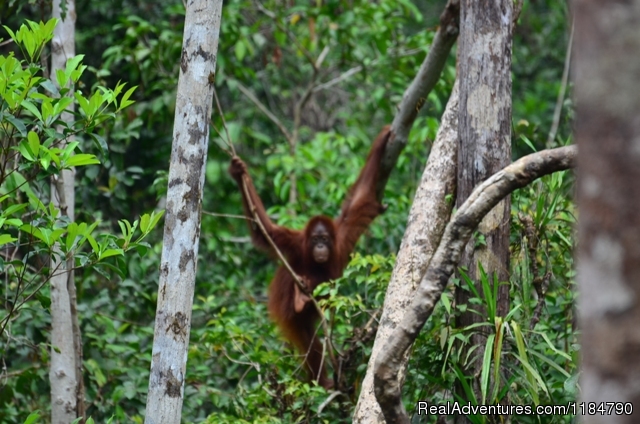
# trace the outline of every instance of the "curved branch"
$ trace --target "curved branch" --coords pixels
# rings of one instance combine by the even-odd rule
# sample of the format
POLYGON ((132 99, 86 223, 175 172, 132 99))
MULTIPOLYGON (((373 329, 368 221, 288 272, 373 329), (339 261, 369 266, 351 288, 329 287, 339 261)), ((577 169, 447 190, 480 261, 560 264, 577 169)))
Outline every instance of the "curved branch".
POLYGON ((398 326, 376 359, 374 379, 375 394, 383 412, 387 424, 398 423, 408 424, 410 422, 401 400, 401 385, 397 375, 403 362, 403 356, 415 340, 418 334, 431 314, 458 262, 462 252, 472 233, 486 214, 505 197, 516 189, 526 186, 536 179, 551 173, 575 167, 577 146, 569 146, 538 152, 524 157, 501 170, 475 188, 473 192, 452 218, 434 255, 430 264, 417 289, 412 303, 398 326))

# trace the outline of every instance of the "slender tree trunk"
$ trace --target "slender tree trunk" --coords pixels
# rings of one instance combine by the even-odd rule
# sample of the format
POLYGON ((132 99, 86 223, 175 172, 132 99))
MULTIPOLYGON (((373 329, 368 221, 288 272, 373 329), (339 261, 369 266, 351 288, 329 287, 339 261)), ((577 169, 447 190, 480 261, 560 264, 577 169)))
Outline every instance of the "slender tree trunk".
MULTIPOLYGON (((457 207, 461 207, 476 185, 511 163, 511 44, 512 0, 487 0, 483 1, 461 0, 459 48, 459 72, 460 88, 459 129, 457 207)), ((500 282, 509 281, 509 251, 510 197, 497 205, 480 223, 477 234, 466 246, 460 266, 465 266, 470 279, 477 283, 480 277, 478 266, 479 262, 490 277, 496 272, 500 282)), ((509 285, 502 285, 499 289, 498 314, 505 315, 509 306, 509 285)), ((473 312, 465 312, 458 319, 457 326, 462 328, 484 319, 473 312)), ((476 375, 481 363, 477 358, 484 349, 475 349, 468 367, 468 374, 476 375)), ((469 305, 470 292, 457 287, 455 298, 457 305, 469 305)), ((486 338, 475 332, 467 349, 484 345, 486 338)), ((458 417, 457 422, 468 422, 464 417, 458 417)))
MULTIPOLYGON (((52 323, 51 342, 52 346, 50 375, 52 404, 52 412, 51 419, 53 424, 68 424, 76 418, 84 416, 84 390, 82 374, 82 347, 77 312, 76 288, 72 269, 74 264, 73 258, 64 258, 59 250, 55 246, 51 261, 51 309, 52 323)), ((67 60, 75 56, 75 23, 76 19, 75 0, 53 0, 52 16, 61 20, 55 29, 52 41, 52 53, 51 74, 55 75, 56 69, 65 69, 67 60)), ((51 200, 60 210, 61 215, 65 215, 73 222, 75 213, 74 170, 64 170, 61 174, 53 178, 51 185, 51 200)), ((72 103, 62 115, 62 119, 68 122, 73 120, 74 105, 72 103)), ((74 140, 67 138, 66 144, 74 140)), ((57 84, 56 78, 51 79, 57 84)))
POLYGON ((145 424, 179 424, 181 418, 192 308, 200 232, 201 206, 208 144, 218 39, 221 21, 222 0, 189 0, 187 4, 179 80, 178 84, 172 147, 168 185, 162 256, 160 266, 159 291, 155 324, 154 341, 145 424))
POLYGON ((581 334, 581 400, 586 408, 581 423, 638 423, 638 408, 640 397, 640 335, 638 328, 640 317, 640 179, 640 98, 638 86, 640 79, 640 1, 623 1, 575 0, 573 4, 575 28, 575 60, 574 75, 577 110, 575 136, 579 147, 578 162, 578 201, 580 212, 578 223, 578 312, 581 334), (622 402, 614 405, 623 409, 609 413, 607 404, 601 402, 622 402), (605 406, 606 414, 587 409, 601 405, 605 406), (634 409, 633 415, 628 415, 630 406, 634 409))
MULTIPOLYGON (((416 284, 425 271, 444 229, 452 207, 445 197, 455 191, 455 169, 457 145, 458 84, 456 83, 446 107, 439 130, 412 205, 407 226, 387 292, 374 344, 353 417, 354 423, 369 423, 380 422, 384 419, 374 392, 374 375, 375 363, 392 333, 401 320, 407 305, 415 296, 416 284)), ((391 126, 393 138, 386 148, 376 189, 377 196, 381 198, 390 174, 401 151, 407 143, 409 133, 424 102, 439 79, 452 47, 458 36, 459 0, 449 0, 440 17, 440 24, 428 53, 410 85, 405 92, 391 126)), ((407 355, 404 359, 403 370, 406 365, 407 355)))
MULTIPOLYGON (((407 228, 400 247, 385 299, 384 306, 360 396, 353 418, 354 423, 377 423, 384 422, 382 412, 375 398, 374 389, 374 367, 375 361, 394 330, 398 326, 406 312, 407 305, 415 295, 415 289, 424 274, 449 220, 453 203, 445 201, 446 196, 455 193, 455 168, 457 147, 458 87, 457 82, 453 89, 445 111, 442 117, 442 121, 432 148, 409 214, 407 228)), ((402 376, 404 381, 404 368, 409 357, 408 352, 404 357, 402 376)))

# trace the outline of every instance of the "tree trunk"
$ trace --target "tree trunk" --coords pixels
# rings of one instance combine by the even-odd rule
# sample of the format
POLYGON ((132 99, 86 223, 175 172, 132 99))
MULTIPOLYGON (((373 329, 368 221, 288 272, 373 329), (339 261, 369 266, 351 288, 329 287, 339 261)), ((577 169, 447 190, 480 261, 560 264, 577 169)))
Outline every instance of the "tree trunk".
POLYGON ((637 409, 640 398, 640 334, 638 330, 640 307, 636 297, 640 295, 640 134, 638 82, 640 78, 640 1, 604 2, 597 0, 575 0, 574 4, 575 50, 576 140, 579 146, 578 165, 579 169, 578 198, 580 213, 578 224, 578 311, 581 335, 581 400, 584 404, 582 423, 636 423, 638 419, 628 414, 630 406, 637 409), (600 402, 622 402, 613 405, 624 409, 608 412, 608 405, 600 402), (601 405, 605 407, 605 414, 588 409, 601 405))
POLYGON ((192 308, 200 232, 201 204, 208 144, 218 39, 221 21, 222 0, 191 0, 187 3, 180 72, 177 93, 174 128, 168 185, 162 255, 160 267, 159 287, 150 378, 145 424, 180 424, 192 308))
MULTIPOLYGON (((407 226, 386 295, 379 326, 353 419, 357 423, 381 422, 383 418, 374 391, 374 365, 378 355, 404 314, 404 309, 414 296, 416 285, 424 272, 441 236, 451 211, 451 206, 445 195, 454 193, 456 156, 458 88, 456 83, 442 118, 442 122, 432 149, 409 215, 407 226)), ((409 133, 424 102, 439 79, 451 49, 458 35, 459 0, 449 0, 440 17, 440 24, 428 53, 410 85, 405 92, 392 123, 392 139, 386 147, 376 191, 378 198, 382 197, 387 181, 401 151, 407 143, 409 133)))
POLYGON ((410 420, 402 402, 402 381, 400 377, 404 372, 405 363, 404 359, 424 325, 431 315, 461 258, 464 247, 485 216, 506 197, 516 189, 524 187, 536 179, 548 174, 574 167, 577 153, 575 146, 568 146, 557 149, 546 150, 526 156, 522 158, 498 172, 476 187, 465 203, 458 209, 447 225, 437 248, 432 257, 426 272, 421 279, 412 299, 404 315, 378 353, 374 367, 374 385, 376 397, 388 424, 396 423, 409 424, 410 420))
MULTIPOLYGON (((457 207, 461 206, 477 184, 511 163, 511 44, 512 0, 491 0, 479 2, 470 0, 461 0, 459 48, 459 70, 460 90, 459 129, 457 207)), ((478 266, 480 262, 490 279, 496 273, 500 282, 509 281, 509 251, 510 197, 501 202, 483 219, 478 228, 478 235, 467 244, 460 265, 466 267, 468 276, 477 284, 480 277, 478 266)), ((509 306, 509 285, 501 285, 498 291, 498 314, 505 315, 509 306)), ((468 310, 460 316, 456 324, 461 329, 484 319, 468 310)), ((474 351, 467 368, 470 374, 476 375, 482 361, 475 360, 484 349, 480 348, 474 351)), ((457 305, 469 305, 470 292, 457 287, 455 296, 457 305)), ((467 349, 484 344, 486 338, 475 332, 467 349)), ((467 422, 463 416, 456 422, 467 422)))
MULTIPOLYGON (((64 259, 56 244, 51 259, 51 313, 52 321, 51 342, 52 346, 51 355, 50 379, 52 404, 51 409, 51 420, 53 424, 68 424, 76 418, 84 416, 84 390, 82 374, 82 345, 77 313, 76 289, 73 270, 74 262, 73 257, 64 259)), ((55 28, 52 43, 51 75, 55 75, 56 70, 65 69, 67 60, 75 56, 75 23, 76 19, 75 0, 55 0, 53 3, 52 16, 61 20, 55 28)), ((55 176, 51 184, 51 200, 61 213, 73 221, 75 212, 74 170, 64 170, 60 175, 55 176)), ((72 121, 74 106, 72 102, 60 118, 67 122, 72 121)), ((74 141, 70 138, 65 140, 65 144, 74 141)), ((52 80, 57 84, 55 76, 52 80)))
MULTIPOLYGON (((425 272, 451 214, 452 203, 445 201, 446 196, 455 193, 455 169, 457 146, 458 89, 456 82, 450 97, 435 141, 432 148, 409 214, 407 228, 400 247, 385 299, 383 310, 359 400, 353 418, 355 423, 380 423, 384 422, 381 410, 375 398, 373 383, 373 369, 377 356, 405 314, 407 306, 415 294, 415 289, 425 272)), ((407 353, 404 364, 406 367, 407 353)))

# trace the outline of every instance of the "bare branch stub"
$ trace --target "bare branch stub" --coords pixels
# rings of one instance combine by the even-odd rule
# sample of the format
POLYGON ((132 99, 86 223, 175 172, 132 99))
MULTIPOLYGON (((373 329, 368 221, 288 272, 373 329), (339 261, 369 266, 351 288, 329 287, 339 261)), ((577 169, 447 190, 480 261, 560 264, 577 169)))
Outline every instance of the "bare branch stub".
POLYGON ((387 147, 380 171, 381 175, 376 187, 376 193, 381 197, 391 172, 395 166, 400 153, 405 146, 412 126, 424 102, 439 80, 453 45, 458 37, 459 29, 459 19, 460 11, 459 0, 449 0, 440 18, 440 24, 428 54, 411 84, 404 94, 396 115, 391 126, 392 132, 392 137, 387 147))

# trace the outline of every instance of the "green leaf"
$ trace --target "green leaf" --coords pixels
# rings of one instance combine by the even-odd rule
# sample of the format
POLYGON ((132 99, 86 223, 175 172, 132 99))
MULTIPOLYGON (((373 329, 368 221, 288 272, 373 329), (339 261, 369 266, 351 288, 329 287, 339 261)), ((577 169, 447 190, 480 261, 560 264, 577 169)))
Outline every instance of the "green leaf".
POLYGON ((133 86, 128 90, 124 93, 120 100, 120 104, 118 110, 124 109, 125 108, 134 103, 136 102, 132 100, 129 100, 130 97, 137 87, 138 86, 133 86))
POLYGON ((89 101, 89 109, 90 113, 87 114, 92 117, 99 111, 100 107, 104 104, 106 95, 102 92, 96 91, 92 95, 89 101))
POLYGON ((40 148, 40 154, 42 158, 46 158, 47 162, 55 162, 53 163, 57 166, 56 167, 60 168, 60 165, 61 161, 57 153, 60 150, 56 148, 52 149, 47 149, 46 147, 42 146, 40 148))
POLYGON ((9 234, 0 234, 0 246, 19 240, 9 234))
POLYGON ((31 413, 24 422, 24 424, 33 424, 40 416, 39 411, 35 411, 31 413))
POLYGON ((23 121, 10 114, 6 114, 8 115, 3 116, 3 119, 7 121, 13 125, 18 131, 19 132, 21 137, 26 137, 27 131, 27 129, 23 121))
POLYGON ((22 43, 23 45, 26 49, 31 61, 35 61, 36 41, 33 33, 28 31, 24 31, 26 32, 23 32, 22 43))
POLYGON ((56 69, 56 81, 59 87, 66 87, 68 84, 69 76, 61 69, 56 69))
POLYGON ((99 260, 114 256, 124 256, 124 251, 121 249, 107 249, 99 255, 99 260))
POLYGON ((558 230, 556 230, 555 233, 565 244, 568 248, 572 248, 573 246, 571 242, 558 230))
POLYGON ((50 97, 46 99, 41 102, 41 106, 43 119, 46 125, 49 126, 51 123, 54 113, 54 111, 50 97))
POLYGON ((81 239, 76 246, 79 250, 88 239, 93 248, 95 243, 95 249, 94 251, 97 256, 98 249, 97 244, 92 237, 93 243, 89 239, 91 235, 100 222, 101 221, 96 221, 87 227, 86 223, 81 223, 78 228, 78 234, 82 235, 81 239))
POLYGON ((135 248, 135 249, 138 254, 138 255, 142 256, 146 255, 151 246, 146 243, 137 243, 131 245, 130 248, 135 248))
POLYGON ((122 233, 125 238, 130 239, 133 231, 132 232, 132 227, 130 223, 125 219, 123 219, 118 221, 122 233))
MULTIPOLYGON (((67 60, 65 71, 66 75, 71 75, 71 73, 77 69, 82 60, 83 60, 84 56, 83 54, 79 54, 67 60)), ((77 82, 77 79, 74 79, 74 82, 77 82)))
POLYGON ((156 228, 155 227, 164 214, 165 210, 163 210, 156 212, 152 212, 151 219, 150 229, 156 228))
POLYGON ((86 366, 90 373, 95 379, 98 387, 102 387, 106 384, 107 380, 98 363, 93 359, 87 359, 85 362, 86 366))
POLYGON ((150 222, 151 222, 149 214, 144 214, 141 216, 140 223, 140 228, 143 233, 147 233, 149 226, 150 222))
POLYGON ((41 26, 41 30, 45 41, 50 41, 53 36, 53 32, 56 26, 59 22, 59 18, 52 18, 43 25, 45 26, 41 26))
POLYGON ((34 191, 26 191, 28 198, 29 196, 30 203, 33 209, 37 211, 47 211, 46 207, 42 201, 32 192, 34 191))
POLYGON ((71 251, 72 248, 76 238, 78 234, 79 227, 77 223, 73 222, 68 225, 67 230, 67 234, 65 242, 65 244, 67 251, 71 251))
POLYGON ((487 393, 489 386, 489 379, 491 367, 491 361, 495 334, 490 334, 487 338, 481 371, 481 392, 482 396, 481 403, 485 404, 487 400, 487 393))
POLYGON ((51 80, 47 79, 42 79, 39 85, 47 91, 52 94, 53 97, 58 97, 60 94, 58 89, 56 86, 51 80))
POLYGON ((35 157, 37 158, 38 156, 40 146, 40 142, 38 134, 31 130, 28 134, 28 141, 30 150, 34 156, 35 157))
POLYGON ((81 93, 75 91, 74 96, 75 98, 82 111, 88 117, 92 115, 92 113, 90 113, 91 109, 89 102, 81 93))
POLYGON ((510 323, 516 340, 516 344, 519 355, 515 355, 519 358, 524 369, 527 382, 529 383, 531 388, 530 392, 535 405, 539 404, 537 379, 534 375, 536 373, 529 363, 523 335, 517 322, 513 321, 510 323))
POLYGON ((42 241, 49 247, 54 243, 49 244, 50 239, 49 234, 46 234, 47 230, 43 228, 41 229, 30 224, 26 224, 22 226, 21 225, 20 230, 32 235, 42 241))
POLYGON ((43 292, 42 291, 38 291, 35 296, 38 301, 43 308, 43 309, 47 310, 49 309, 51 304, 51 300, 50 296, 43 294, 43 292))
POLYGON ((520 137, 523 142, 533 151, 531 152, 535 152, 537 151, 533 144, 525 135, 521 135, 520 137))
POLYGON ((23 221, 20 219, 16 219, 6 219, 4 223, 5 226, 18 227, 22 226, 23 225, 23 221))
POLYGON ((18 204, 12 205, 6 208, 2 213, 3 216, 9 216, 21 211, 27 207, 28 207, 28 203, 22 203, 18 204))
POLYGON ((40 159, 40 163, 43 169, 46 170, 48 169, 51 161, 51 156, 47 154, 44 154, 40 159))
POLYGON ((37 118, 41 121, 44 121, 40 112, 34 104, 27 100, 23 100, 20 104, 21 104, 21 106, 29 111, 37 118))
POLYGON ((70 75, 73 82, 77 82, 79 80, 83 73, 87 68, 87 66, 83 65, 81 66, 80 66, 75 70, 71 72, 71 75, 70 75))
POLYGON ((76 148, 79 144, 78 142, 74 141, 75 142, 68 143, 65 147, 61 154, 64 161, 68 160, 73 154, 76 148))
POLYGON ((98 255, 100 250, 98 245, 95 239, 92 235, 88 234, 87 233, 86 237, 90 244, 94 253, 96 254, 96 257, 98 255))
POLYGON ((33 162, 35 159, 34 155, 29 146, 27 141, 23 139, 17 147, 18 152, 19 151, 22 156, 22 157, 31 162, 33 162))
POLYGON ((52 241, 52 244, 59 241, 61 236, 65 233, 65 229, 59 228, 54 230, 50 233, 50 237, 52 241))
POLYGON ((101 262, 96 265, 93 269, 109 280, 112 278, 106 270, 107 269, 109 269, 116 273, 118 276, 124 279, 125 278, 125 274, 123 272, 120 268, 113 265, 108 262, 101 262))
POLYGON ((469 384, 464 374, 460 368, 454 363, 454 371, 456 375, 458 381, 461 385, 466 396, 471 402, 471 404, 476 405, 478 403, 473 390, 469 384))
POLYGON ((14 190, 18 190, 28 195, 29 196, 33 196, 33 191, 26 182, 25 178, 19 171, 15 171, 8 175, 5 181, 6 187, 9 191, 14 190))
POLYGON ((99 164, 100 162, 95 155, 89 154, 77 154, 67 159, 65 163, 65 167, 82 166, 94 164, 99 164))
POLYGON ((277 31, 274 31, 274 37, 277 42, 280 46, 282 46, 286 45, 286 43, 287 37, 285 33, 279 30, 275 30, 277 31))
POLYGON ((10 28, 5 25, 3 25, 3 27, 9 34, 12 39, 17 43, 18 40, 17 39, 15 34, 10 28))
POLYGON ((246 47, 245 43, 241 40, 239 40, 235 45, 235 55, 238 61, 242 61, 246 54, 246 47))
POLYGON ((91 137, 100 151, 100 154, 104 156, 108 150, 108 146, 105 139, 100 135, 98 134, 92 133, 87 134, 91 137))
POLYGON ((451 303, 449 298, 447 294, 445 293, 443 293, 440 298, 443 305, 447 314, 450 314, 451 312, 451 303))
POLYGON ((422 22, 423 18, 423 17, 419 10, 411 1, 407 0, 398 0, 399 2, 413 14, 415 18, 418 22, 422 22))
POLYGON ((63 97, 59 99, 59 101, 55 104, 54 109, 54 115, 58 115, 65 111, 65 110, 73 101, 74 100, 70 97, 63 97))

